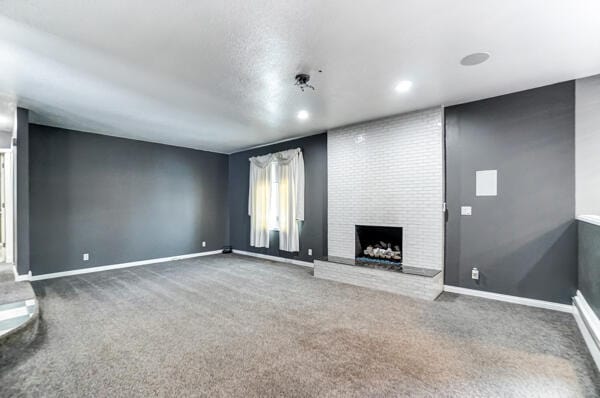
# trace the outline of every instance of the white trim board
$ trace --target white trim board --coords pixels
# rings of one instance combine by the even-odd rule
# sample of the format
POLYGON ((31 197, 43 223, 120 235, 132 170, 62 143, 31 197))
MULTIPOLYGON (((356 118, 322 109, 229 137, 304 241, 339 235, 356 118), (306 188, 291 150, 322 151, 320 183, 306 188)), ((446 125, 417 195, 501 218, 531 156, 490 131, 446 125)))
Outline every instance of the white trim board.
POLYGON ((465 288, 447 285, 444 285, 444 291, 454 293, 478 297, 500 301, 547 309, 569 313, 573 313, 573 306, 565 304, 557 303, 552 302, 521 297, 488 292, 465 288))
POLYGON ((60 272, 36 275, 31 275, 31 271, 28 278, 26 275, 19 275, 20 280, 28 280, 33 281, 71 276, 75 275, 99 272, 116 269, 126 268, 157 263, 193 258, 196 257, 213 255, 222 253, 222 250, 218 250, 214 251, 209 251, 176 256, 143 260, 139 261, 116 264, 94 267, 80 269, 60 272))
POLYGON ((575 218, 578 220, 582 221, 599 226, 600 226, 600 216, 596 215, 579 215, 575 218))
POLYGON ((31 277, 31 272, 30 270, 27 274, 23 275, 18 274, 17 267, 16 265, 13 265, 13 271, 14 277, 16 282, 23 281, 29 281, 31 277))
POLYGON ((573 298, 574 304, 574 316, 578 326, 583 336, 589 351, 598 369, 600 369, 600 321, 595 313, 589 305, 580 291, 577 291, 577 295, 573 298))
POLYGON ((309 262, 274 256, 251 252, 238 250, 234 249, 232 253, 236 254, 253 257, 265 259, 273 261, 287 263, 307 267, 314 268, 314 263, 309 262))

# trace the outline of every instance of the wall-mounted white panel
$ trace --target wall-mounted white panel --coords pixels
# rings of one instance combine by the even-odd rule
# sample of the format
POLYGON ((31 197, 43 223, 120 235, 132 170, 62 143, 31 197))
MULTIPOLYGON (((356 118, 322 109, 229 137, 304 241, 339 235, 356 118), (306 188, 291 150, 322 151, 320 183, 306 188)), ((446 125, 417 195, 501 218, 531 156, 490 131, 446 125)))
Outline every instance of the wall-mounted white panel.
POLYGON ((476 171, 476 196, 497 196, 497 170, 482 170, 480 171, 476 171))

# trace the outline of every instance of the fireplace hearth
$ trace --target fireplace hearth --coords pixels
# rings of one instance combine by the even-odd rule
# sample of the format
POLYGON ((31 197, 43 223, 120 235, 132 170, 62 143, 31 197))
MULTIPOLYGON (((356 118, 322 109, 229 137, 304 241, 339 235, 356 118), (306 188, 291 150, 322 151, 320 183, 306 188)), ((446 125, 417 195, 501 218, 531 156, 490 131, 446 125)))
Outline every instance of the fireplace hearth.
POLYGON ((401 266, 402 260, 402 233, 403 229, 400 227, 376 226, 355 225, 355 260, 360 261, 401 266))

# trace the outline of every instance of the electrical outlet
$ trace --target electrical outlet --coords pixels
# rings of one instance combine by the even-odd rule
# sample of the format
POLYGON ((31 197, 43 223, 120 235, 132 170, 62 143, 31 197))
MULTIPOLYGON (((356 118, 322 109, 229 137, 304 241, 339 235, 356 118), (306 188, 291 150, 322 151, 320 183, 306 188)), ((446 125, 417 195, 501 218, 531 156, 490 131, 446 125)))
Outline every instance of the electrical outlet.
POLYGON ((462 206, 461 209, 461 215, 466 216, 471 216, 472 214, 472 207, 470 206, 462 206))
POLYGON ((478 268, 474 267, 472 269, 472 279, 475 280, 479 280, 479 272, 478 268))
POLYGON ((308 249, 308 255, 311 256, 312 256, 312 249, 308 249))
POLYGON ((202 247, 206 247, 206 242, 204 241, 202 241, 202 247))
POLYGON ((88 261, 89 259, 89 253, 83 253, 83 261, 88 261))

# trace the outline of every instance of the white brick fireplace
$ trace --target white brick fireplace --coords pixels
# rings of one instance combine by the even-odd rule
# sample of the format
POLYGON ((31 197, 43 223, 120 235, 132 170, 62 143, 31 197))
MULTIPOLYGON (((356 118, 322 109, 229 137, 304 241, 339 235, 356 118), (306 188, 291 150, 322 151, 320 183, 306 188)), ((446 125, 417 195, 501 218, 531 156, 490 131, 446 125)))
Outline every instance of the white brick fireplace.
POLYGON ((355 225, 371 225, 403 227, 403 261, 405 265, 442 270, 443 266, 443 153, 442 108, 432 108, 398 116, 331 130, 328 134, 328 255, 353 259, 355 255, 355 225))

